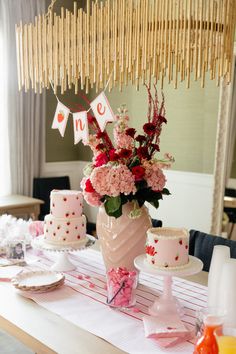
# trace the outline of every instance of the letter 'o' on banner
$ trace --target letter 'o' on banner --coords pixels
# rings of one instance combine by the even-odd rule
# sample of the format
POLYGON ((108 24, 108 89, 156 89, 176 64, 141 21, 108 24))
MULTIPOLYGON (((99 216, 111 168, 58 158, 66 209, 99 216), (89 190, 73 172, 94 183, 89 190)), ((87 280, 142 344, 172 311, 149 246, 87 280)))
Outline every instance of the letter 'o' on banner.
POLYGON ((69 114, 70 112, 69 108, 68 108, 60 102, 58 102, 52 125, 52 129, 58 129, 62 137, 64 137, 64 135, 68 119, 69 114))
POLYGON ((112 122, 116 120, 113 112, 111 108, 108 100, 104 92, 101 92, 90 104, 91 107, 94 113, 96 119, 101 130, 102 131, 104 131, 107 122, 112 122))
POLYGON ((88 142, 88 138, 89 134, 88 128, 87 113, 86 111, 82 111, 82 112, 73 113, 73 118, 74 136, 74 144, 76 144, 81 140, 86 143, 88 142))

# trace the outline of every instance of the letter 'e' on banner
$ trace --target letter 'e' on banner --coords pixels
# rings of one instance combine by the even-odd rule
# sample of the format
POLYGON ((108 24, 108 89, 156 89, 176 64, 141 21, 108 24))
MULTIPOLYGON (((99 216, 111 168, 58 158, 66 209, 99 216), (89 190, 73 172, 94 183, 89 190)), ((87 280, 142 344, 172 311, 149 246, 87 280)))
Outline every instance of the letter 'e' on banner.
POLYGON ((64 137, 64 135, 70 111, 67 107, 60 102, 58 102, 52 125, 52 129, 58 129, 62 137, 64 137))
POLYGON ((88 142, 88 137, 89 133, 88 130, 87 113, 86 111, 82 111, 82 112, 73 113, 73 118, 74 136, 74 144, 76 144, 81 140, 86 143, 88 142))
POLYGON ((101 130, 102 131, 104 131, 107 122, 111 122, 115 121, 115 116, 111 108, 108 100, 104 92, 101 92, 90 104, 91 107, 94 113, 96 119, 101 130))

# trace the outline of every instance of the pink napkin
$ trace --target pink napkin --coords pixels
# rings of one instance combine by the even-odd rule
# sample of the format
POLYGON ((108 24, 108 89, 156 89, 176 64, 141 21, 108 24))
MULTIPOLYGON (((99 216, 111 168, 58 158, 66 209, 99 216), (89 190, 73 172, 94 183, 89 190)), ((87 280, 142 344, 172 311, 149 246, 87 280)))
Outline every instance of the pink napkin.
POLYGON ((162 315, 157 317, 147 316, 143 318, 144 328, 145 332, 145 336, 148 338, 155 339, 160 346, 165 348, 173 346, 181 342, 189 339, 192 337, 192 333, 183 323, 179 318, 177 314, 173 314, 173 315, 166 317, 162 315))
POLYGON ((29 231, 31 235, 31 236, 36 237, 38 236, 43 235, 44 231, 43 227, 45 222, 41 221, 36 220, 38 221, 33 221, 29 226, 29 231))

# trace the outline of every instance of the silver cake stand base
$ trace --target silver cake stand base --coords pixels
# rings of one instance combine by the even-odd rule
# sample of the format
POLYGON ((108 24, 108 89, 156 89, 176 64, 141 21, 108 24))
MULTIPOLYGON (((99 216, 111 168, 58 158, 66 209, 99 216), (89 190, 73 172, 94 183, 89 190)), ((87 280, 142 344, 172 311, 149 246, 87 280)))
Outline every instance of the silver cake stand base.
POLYGON ((85 239, 78 242, 72 243, 69 245, 62 245, 62 246, 50 244, 46 242, 45 243, 44 235, 41 235, 32 241, 32 247, 39 250, 46 251, 54 252, 58 252, 59 254, 57 261, 52 265, 51 269, 54 271, 64 272, 69 271, 76 269, 76 265, 71 262, 69 258, 69 253, 72 252, 80 251, 86 249, 90 247, 94 244, 96 240, 93 236, 89 235, 86 235, 85 239))

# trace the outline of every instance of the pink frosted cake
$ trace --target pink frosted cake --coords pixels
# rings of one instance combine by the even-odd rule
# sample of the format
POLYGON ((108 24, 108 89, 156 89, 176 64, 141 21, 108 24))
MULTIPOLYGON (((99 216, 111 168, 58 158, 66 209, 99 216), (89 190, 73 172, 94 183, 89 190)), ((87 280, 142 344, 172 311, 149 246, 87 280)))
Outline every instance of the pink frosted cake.
POLYGON ((159 268, 167 268, 174 269, 181 268, 187 265, 189 261, 189 235, 188 231, 184 229, 172 228, 152 228, 147 231, 146 253, 147 261, 152 265, 159 268))
POLYGON ((44 225, 44 237, 45 241, 51 244, 64 245, 68 245, 74 243, 82 242, 86 235, 86 217, 82 214, 83 210, 83 197, 82 193, 78 191, 68 190, 52 190, 50 197, 50 214, 45 216, 44 225))

